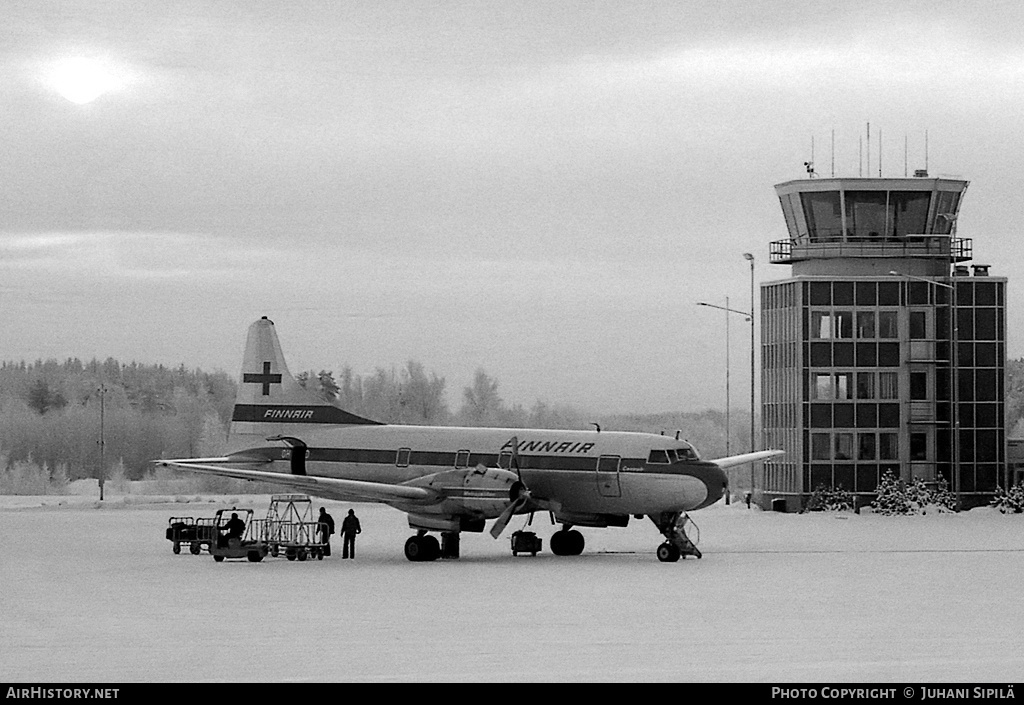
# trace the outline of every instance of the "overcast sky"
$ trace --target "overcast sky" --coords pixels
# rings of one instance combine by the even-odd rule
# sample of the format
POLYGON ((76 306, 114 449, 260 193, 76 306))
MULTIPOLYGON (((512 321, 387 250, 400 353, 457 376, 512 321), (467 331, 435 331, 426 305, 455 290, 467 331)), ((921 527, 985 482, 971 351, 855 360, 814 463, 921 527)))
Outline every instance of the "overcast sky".
MULTIPOLYGON (((1024 324, 1024 259, 1018 246, 1024 100, 1024 5, 1017 2, 859 2, 340 2, 4 1, 0 15, 0 360, 96 356, 239 372, 246 327, 262 314, 274 319, 292 370, 352 367, 358 374, 415 360, 447 378, 453 406, 478 367, 497 378, 506 402, 572 404, 593 410, 650 412, 725 407, 725 314, 695 305, 698 300, 749 309, 751 251, 758 282, 789 277, 789 267, 767 263, 769 242, 787 237, 773 184, 803 177, 813 138, 819 175, 830 175, 835 130, 835 175, 859 175, 859 141, 872 123, 872 171, 877 174, 879 133, 883 174, 903 177, 905 138, 910 172, 924 166, 926 129, 930 173, 970 179, 958 234, 973 238, 976 261, 1009 278, 1009 356, 1024 355, 1017 330, 1024 324)), ((749 329, 742 316, 730 320, 733 407, 749 404, 749 329)))

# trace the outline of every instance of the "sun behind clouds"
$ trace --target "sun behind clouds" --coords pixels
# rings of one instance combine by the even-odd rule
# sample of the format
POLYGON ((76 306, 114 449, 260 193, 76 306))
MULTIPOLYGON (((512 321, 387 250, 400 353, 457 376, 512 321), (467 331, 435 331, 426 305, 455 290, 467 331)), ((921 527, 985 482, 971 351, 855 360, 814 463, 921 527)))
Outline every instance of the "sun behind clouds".
POLYGON ((53 62, 47 76, 47 83, 63 97, 76 104, 87 104, 107 93, 123 88, 128 82, 127 74, 122 70, 118 69, 108 62, 99 59, 80 57, 70 57, 53 62))

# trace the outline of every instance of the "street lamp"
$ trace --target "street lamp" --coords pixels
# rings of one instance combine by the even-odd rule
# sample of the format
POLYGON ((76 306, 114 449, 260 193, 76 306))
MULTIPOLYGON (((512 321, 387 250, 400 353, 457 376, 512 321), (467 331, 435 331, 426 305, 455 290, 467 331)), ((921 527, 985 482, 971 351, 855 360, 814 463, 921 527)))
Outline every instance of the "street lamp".
POLYGON ((98 476, 99 498, 102 502, 104 498, 105 468, 105 395, 108 390, 105 384, 101 383, 97 390, 100 400, 100 437, 98 442, 100 454, 100 462, 98 476))
MULTIPOLYGON (((961 510, 962 506, 961 489, 961 470, 959 454, 959 436, 960 432, 959 411, 958 336, 957 290, 955 285, 942 282, 936 280, 903 273, 894 270, 889 272, 890 275, 924 282, 928 284, 951 290, 950 322, 951 332, 951 345, 952 349, 950 353, 951 377, 951 385, 950 396, 952 408, 952 452, 954 489, 957 511, 961 510)), ((938 302, 936 297, 935 307, 937 311, 938 302)))
MULTIPOLYGON (((750 262, 750 365, 750 449, 752 453, 758 449, 755 434, 755 280, 754 275, 755 257, 751 252, 743 253, 743 257, 750 262)), ((750 491, 753 496, 756 463, 750 463, 750 491)))
POLYGON ((731 455, 731 422, 730 418, 731 406, 730 377, 730 350, 729 313, 735 313, 747 317, 747 313, 742 311, 736 310, 729 307, 729 298, 725 297, 726 304, 724 307, 702 302, 697 302, 697 305, 715 308, 726 312, 725 321, 726 328, 725 343, 726 357, 725 355, 726 403, 726 455, 731 455))
MULTIPOLYGON (((705 306, 744 316, 751 323, 750 376, 750 448, 753 453, 756 449, 755 424, 754 418, 755 408, 755 383, 754 374, 755 370, 754 305, 754 256, 749 253, 744 253, 744 257, 751 263, 751 307, 749 311, 743 311, 704 302, 698 302, 698 305, 705 306)), ((750 492, 754 492, 754 463, 751 463, 750 478, 750 492)))
MULTIPOLYGON (((704 302, 697 302, 697 305, 713 308, 725 311, 726 331, 726 359, 725 363, 726 375, 726 456, 731 455, 731 424, 730 417, 731 403, 730 380, 730 359, 729 352, 730 348, 729 317, 729 313, 741 315, 749 319, 747 312, 737 310, 729 307, 729 298, 726 296, 726 306, 722 307, 717 305, 704 302)), ((731 501, 727 493, 726 498, 727 504, 731 501)), ((727 473, 731 472, 727 468, 727 473)))

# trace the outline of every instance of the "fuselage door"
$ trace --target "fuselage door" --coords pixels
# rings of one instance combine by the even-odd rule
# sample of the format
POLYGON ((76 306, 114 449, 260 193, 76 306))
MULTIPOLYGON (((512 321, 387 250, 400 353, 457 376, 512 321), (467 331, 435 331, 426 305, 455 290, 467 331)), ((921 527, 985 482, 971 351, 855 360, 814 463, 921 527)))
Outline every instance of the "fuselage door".
POLYGON ((621 492, 619 481, 619 476, 620 456, 616 455, 603 455, 598 458, 596 473, 596 477, 599 494, 605 497, 621 497, 621 492))

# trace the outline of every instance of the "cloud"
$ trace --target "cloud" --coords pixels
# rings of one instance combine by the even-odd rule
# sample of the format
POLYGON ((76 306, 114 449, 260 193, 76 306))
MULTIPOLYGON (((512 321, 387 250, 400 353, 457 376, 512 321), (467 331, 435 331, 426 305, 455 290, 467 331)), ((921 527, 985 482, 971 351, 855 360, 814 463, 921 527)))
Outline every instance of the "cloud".
POLYGON ((265 247, 252 247, 236 240, 196 234, 141 232, 56 232, 29 234, 0 235, 0 269, 27 270, 55 276, 100 277, 117 277, 134 279, 207 277, 236 278, 244 275, 253 263, 275 257, 276 253, 265 247))

